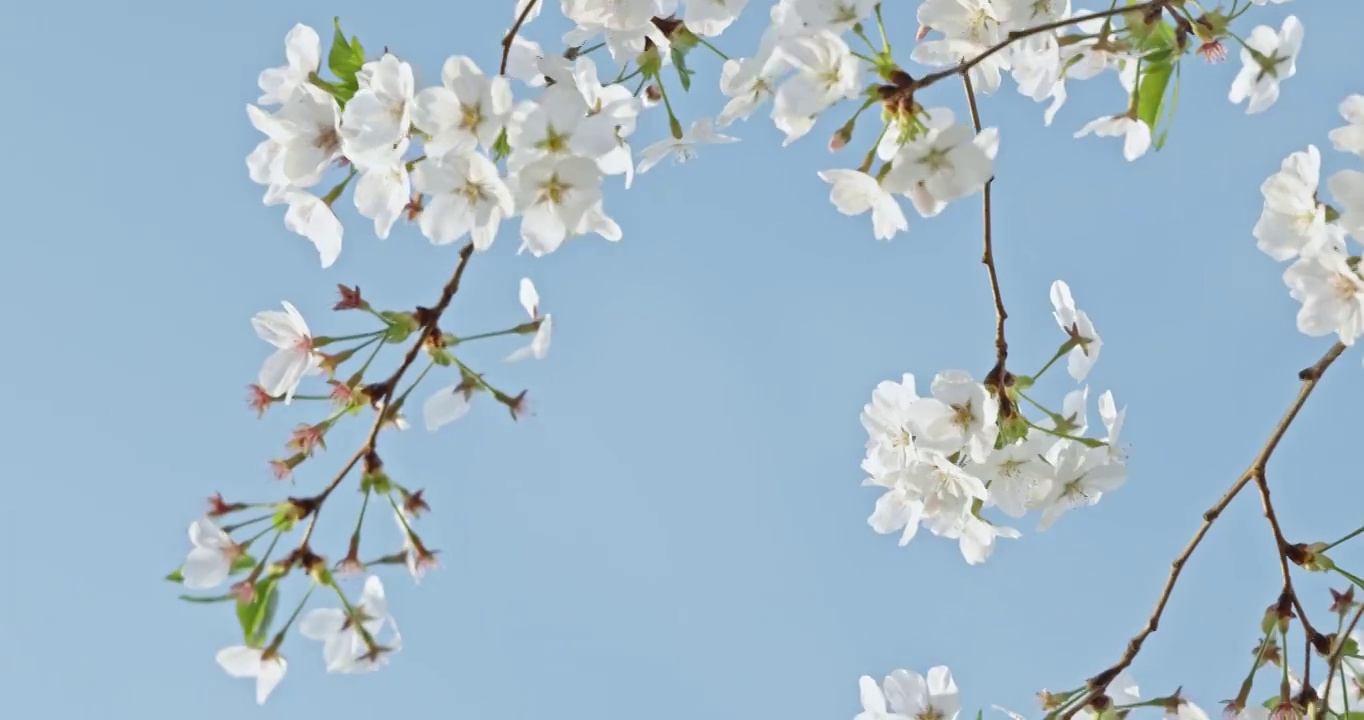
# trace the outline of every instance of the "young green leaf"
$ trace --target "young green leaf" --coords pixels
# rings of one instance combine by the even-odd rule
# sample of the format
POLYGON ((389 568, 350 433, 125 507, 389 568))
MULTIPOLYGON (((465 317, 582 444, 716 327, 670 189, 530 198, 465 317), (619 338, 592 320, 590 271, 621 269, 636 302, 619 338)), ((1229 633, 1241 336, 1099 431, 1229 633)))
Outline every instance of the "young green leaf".
POLYGON ((359 88, 356 75, 365 62, 364 51, 358 37, 352 37, 348 42, 340 25, 339 17, 334 17, 335 30, 333 42, 328 57, 328 65, 332 73, 338 80, 333 83, 314 79, 314 83, 334 96, 342 106, 359 88))
POLYGON ((183 583, 183 574, 181 568, 177 568, 177 569, 168 574, 165 578, 168 581, 178 583, 183 583))
POLYGON ((249 647, 261 647, 269 628, 269 621, 272 617, 277 604, 276 587, 277 578, 268 577, 256 583, 254 596, 250 603, 238 603, 237 614, 245 643, 249 647))

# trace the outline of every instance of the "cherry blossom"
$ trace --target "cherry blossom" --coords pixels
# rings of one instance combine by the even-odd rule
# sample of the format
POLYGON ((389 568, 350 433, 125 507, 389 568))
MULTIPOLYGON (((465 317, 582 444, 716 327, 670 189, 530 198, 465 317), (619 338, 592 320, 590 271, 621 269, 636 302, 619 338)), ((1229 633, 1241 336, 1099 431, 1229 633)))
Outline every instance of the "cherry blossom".
POLYGON ((261 105, 277 105, 289 101, 297 90, 308 82, 309 75, 318 70, 321 56, 319 36, 313 28, 300 23, 295 25, 285 37, 287 65, 262 71, 259 76, 258 84, 263 93, 257 102, 261 105))
POLYGON ((1296 16, 1289 15, 1277 33, 1271 27, 1261 25, 1255 28, 1246 39, 1241 54, 1242 67, 1232 84, 1229 94, 1230 101, 1236 105, 1248 99, 1247 114, 1261 112, 1273 105, 1279 96, 1279 83, 1296 74, 1296 57, 1303 41, 1303 26, 1296 16))
POLYGON ((230 676, 236 678, 256 678, 256 699, 258 704, 264 704, 268 697, 281 682, 287 670, 286 659, 270 648, 261 649, 242 646, 232 646, 219 651, 215 658, 220 667, 230 676))
POLYGON ((220 585, 229 576, 233 562, 241 556, 242 550, 230 537, 208 518, 204 517, 194 521, 189 527, 189 538, 193 546, 182 567, 183 584, 187 588, 197 590, 211 589, 220 585))
POLYGON ((317 374, 320 370, 322 358, 313 348, 311 335, 308 327, 301 315, 291 303, 283 301, 284 311, 263 311, 252 317, 252 324, 259 337, 278 349, 266 360, 260 371, 259 384, 271 396, 285 396, 285 405, 290 403, 298 385, 305 376, 317 374))

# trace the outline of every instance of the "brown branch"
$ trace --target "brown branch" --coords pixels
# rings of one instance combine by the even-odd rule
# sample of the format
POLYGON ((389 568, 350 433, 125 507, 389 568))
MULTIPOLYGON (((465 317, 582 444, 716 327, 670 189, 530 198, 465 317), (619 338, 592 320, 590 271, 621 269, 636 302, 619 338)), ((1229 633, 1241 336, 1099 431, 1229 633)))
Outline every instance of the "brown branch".
POLYGON ((1264 473, 1265 466, 1286 432, 1328 368, 1345 351, 1345 346, 1338 341, 1313 365, 1299 372, 1298 376, 1302 382, 1298 394, 1250 465, 1215 504, 1203 513, 1203 521, 1185 547, 1171 563, 1171 570, 1154 607, 1143 628, 1129 640, 1126 650, 1117 662, 1087 681, 1088 692, 1081 701, 1060 715, 1060 720, 1068 720, 1080 709, 1102 694, 1117 675, 1132 664, 1146 639, 1157 630, 1160 619, 1186 563, 1218 517, 1247 484, 1264 473))
POLYGON ((966 76, 970 70, 993 55, 1007 48, 1014 42, 1041 33, 1096 19, 1102 19, 1130 12, 1149 11, 1164 7, 1169 0, 1150 0, 1146 2, 1062 19, 1022 30, 1011 32, 1006 38, 956 67, 931 73, 912 84, 915 89, 921 89, 956 74, 966 76))
MULTIPOLYGON (((999 403, 999 413, 1004 419, 1013 416, 1014 411, 1006 387, 1013 382, 1006 369, 1008 347, 1005 335, 1005 322, 1008 315, 1003 303, 993 251, 992 222, 992 186, 994 178, 993 174, 985 183, 982 191, 983 201, 982 209, 983 221, 983 250, 981 261, 987 269, 996 316, 995 338, 996 362, 982 383, 994 390, 999 403)), ((975 133, 981 132, 982 126, 973 85, 968 73, 962 72, 962 78, 975 133)))
POLYGON ((530 0, 522 10, 516 19, 513 25, 501 41, 502 50, 499 71, 499 75, 505 75, 508 62, 509 54, 513 41, 528 17, 532 10, 536 7, 540 0, 530 0))
POLYGON ((439 332, 439 321, 443 313, 447 310, 459 288, 461 280, 474 248, 471 242, 460 250, 458 263, 452 275, 443 288, 437 304, 433 308, 419 313, 424 322, 418 338, 409 348, 395 371, 384 381, 373 386, 381 389, 369 400, 376 405, 381 399, 384 403, 384 408, 377 408, 377 416, 367 435, 366 439, 324 489, 317 495, 306 501, 311 511, 311 518, 298 547, 306 549, 322 506, 326 499, 361 460, 374 452, 377 446, 377 439, 388 413, 392 410, 391 403, 396 386, 415 360, 425 343, 439 332))
POLYGON ((1316 642, 1319 634, 1308 620, 1305 608, 1296 593, 1292 582, 1289 558, 1289 544, 1283 534, 1270 498, 1270 492, 1264 468, 1259 468, 1254 477, 1261 498, 1264 514, 1273 532, 1283 581, 1283 594, 1288 596, 1299 616, 1309 647, 1316 642))

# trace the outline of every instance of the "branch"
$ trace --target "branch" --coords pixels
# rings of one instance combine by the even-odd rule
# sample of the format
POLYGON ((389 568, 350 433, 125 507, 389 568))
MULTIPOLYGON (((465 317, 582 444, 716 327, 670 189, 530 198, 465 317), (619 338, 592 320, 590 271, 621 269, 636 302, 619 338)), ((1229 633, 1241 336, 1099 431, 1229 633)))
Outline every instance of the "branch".
POLYGON ((529 0, 516 19, 513 25, 501 41, 502 51, 499 69, 499 75, 505 75, 508 62, 509 53, 514 39, 527 19, 532 10, 536 7, 540 0, 529 0))
MULTIPOLYGON (((996 363, 982 383, 994 389, 999 403, 999 412, 1002 417, 1011 417, 1015 413, 1005 387, 1013 381, 1006 371, 1008 347, 1005 335, 1005 322, 1008 315, 1003 303, 993 252, 992 235, 992 184, 994 179, 993 175, 986 182, 982 190, 983 240, 983 250, 981 261, 987 269, 996 315, 995 341, 996 353, 996 363)), ((968 73, 962 72, 962 77, 975 133, 981 133, 982 126, 973 85, 968 73)))
MULTIPOLYGON (((1270 498, 1270 492, 1264 468, 1259 468, 1254 477, 1260 495, 1265 516, 1273 532, 1283 580, 1283 594, 1287 595, 1298 613, 1309 647, 1317 642, 1319 634, 1312 626, 1307 617, 1306 611, 1293 587, 1288 553, 1290 545, 1284 537, 1270 498)), ((1310 666, 1305 666, 1304 671, 1306 678, 1310 666)))
POLYGON ((1273 430, 1266 442, 1250 465, 1215 504, 1203 513, 1203 521, 1185 547, 1172 562, 1169 576, 1143 629, 1131 638, 1124 653, 1116 663, 1088 680, 1088 692, 1084 699, 1060 715, 1060 720, 1068 720, 1079 710, 1104 693, 1107 687, 1118 674, 1132 664, 1148 636, 1156 631, 1161 617, 1184 566, 1218 517, 1247 484, 1258 477, 1262 477, 1268 461, 1286 432, 1328 368, 1345 351, 1345 346, 1337 342, 1313 365, 1299 372, 1298 376, 1302 383, 1295 399, 1273 430))
POLYGON ((378 410, 378 414, 363 443, 319 494, 305 501, 310 508, 312 516, 298 547, 306 549, 322 505, 330 494, 362 459, 374 453, 377 446, 377 439, 389 411, 394 391, 401 378, 414 362, 426 342, 432 337, 439 334, 439 321, 443 313, 447 310, 459 288, 461 280, 474 248, 471 242, 460 250, 457 267, 443 288, 437 304, 428 310, 419 307, 417 315, 423 320, 422 332, 408 350, 398 366, 388 379, 371 387, 379 387, 379 392, 370 398, 372 405, 384 400, 384 407, 378 410))
POLYGON ((993 55, 1007 48, 1014 42, 1033 35, 1097 19, 1102 19, 1130 12, 1149 11, 1164 7, 1169 0, 1149 0, 1146 2, 1062 19, 1022 30, 1011 32, 1006 38, 956 67, 928 74, 913 84, 916 89, 921 89, 957 73, 964 76, 973 68, 993 55))

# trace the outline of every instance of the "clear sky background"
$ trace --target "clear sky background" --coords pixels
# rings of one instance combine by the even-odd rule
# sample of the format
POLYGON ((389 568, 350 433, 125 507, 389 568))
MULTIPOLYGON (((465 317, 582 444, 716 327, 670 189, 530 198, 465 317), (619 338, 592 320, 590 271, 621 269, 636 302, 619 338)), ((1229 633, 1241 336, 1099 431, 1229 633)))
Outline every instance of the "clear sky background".
MULTIPOLYGON (((399 309, 430 302, 455 261, 456 246, 434 248, 409 225, 381 243, 345 201, 346 250, 328 271, 248 179, 243 159, 260 139, 245 116, 259 70, 283 63, 283 36, 296 21, 325 30, 334 13, 376 53, 386 44, 432 82, 447 54, 466 53, 491 67, 513 2, 86 2, 7 5, 0 28, 12 91, 0 120, 6 235, 0 257, 0 294, 13 324, 0 357, 5 498, 0 513, 5 588, 0 593, 0 715, 13 718, 447 717, 452 718, 849 718, 858 711, 857 676, 950 664, 968 712, 997 703, 1033 713, 1032 692, 1070 687, 1115 660, 1143 621, 1171 562, 1208 506, 1243 469, 1296 391, 1296 374, 1330 344, 1298 335, 1279 266, 1253 247, 1260 184, 1289 152, 1317 143, 1330 172, 1358 161, 1328 150, 1340 100, 1364 89, 1364 4, 1322 0, 1256 9, 1249 27, 1297 12, 1306 26, 1306 49, 1276 108, 1251 118, 1225 99, 1237 57, 1218 67, 1187 59, 1176 126, 1164 151, 1128 165, 1116 140, 1070 137, 1087 120, 1125 107, 1114 77, 1077 84, 1053 127, 1010 85, 981 104, 986 123, 1003 128, 995 196, 997 251, 1017 372, 1033 372, 1061 339, 1046 294, 1052 280, 1065 279, 1107 343, 1090 381, 1128 407, 1131 478, 1119 492, 1038 534, 1032 520, 984 566, 967 567, 954 544, 923 533, 905 549, 865 525, 877 493, 862 486, 860 409, 880 380, 956 367, 982 374, 991 366, 993 315, 980 255, 978 197, 960 203, 888 244, 872 240, 869 219, 836 214, 816 170, 854 165, 870 137, 832 158, 824 144, 844 116, 828 116, 807 139, 783 150, 766 114, 731 129, 743 142, 705 150, 694 164, 658 166, 626 193, 612 180, 606 206, 626 232, 621 244, 580 238, 548 258, 515 257, 514 226, 471 265, 448 329, 468 334, 520 322, 516 281, 533 277, 557 331, 546 361, 502 365, 517 340, 475 346, 465 358, 506 390, 530 389, 536 415, 516 424, 492 402, 432 437, 419 427, 382 441, 390 473, 427 493, 433 510, 419 527, 444 564, 418 587, 398 568, 383 573, 407 646, 386 671, 365 677, 325 676, 317 643, 288 640, 289 676, 264 708, 255 708, 251 683, 225 677, 212 655, 240 638, 229 607, 182 604, 162 577, 186 554, 185 529, 213 490, 239 501, 313 493, 358 442, 359 421, 345 426, 291 488, 274 482, 266 467, 295 423, 319 419, 309 403, 255 417, 241 401, 268 351, 247 320, 291 299, 321 335, 367 331, 363 318, 330 313, 336 283, 358 284, 375 304, 399 309)), ((1271 541, 1250 493, 1214 529, 1134 670, 1147 697, 1184 687, 1205 707, 1236 694, 1263 610, 1279 592, 1271 541)), ((1287 532, 1293 540, 1330 540, 1358 526, 1357 409, 1364 371, 1354 351, 1342 358, 1285 441, 1270 471, 1287 532)), ((678 106, 684 122, 719 110, 717 61, 697 51, 698 85, 678 106)), ((353 519, 349 492, 322 519, 318 546, 338 558, 353 519)), ((755 0, 722 49, 750 55, 769 3, 755 0)), ((365 554, 398 549, 391 518, 375 515, 365 554)), ((898 55, 906 58, 915 32, 908 4, 892 15, 898 55)), ((665 114, 643 118, 636 147, 666 135, 665 114)), ((943 82, 929 99, 963 111, 961 88, 943 82)), ((528 34, 554 47, 561 26, 542 18, 528 34)), ((1308 602, 1326 624, 1324 589, 1309 584, 1308 602)), ((1364 571, 1358 549, 1339 554, 1341 565, 1364 571)), ((1058 402, 1069 381, 1047 386, 1058 402)))

